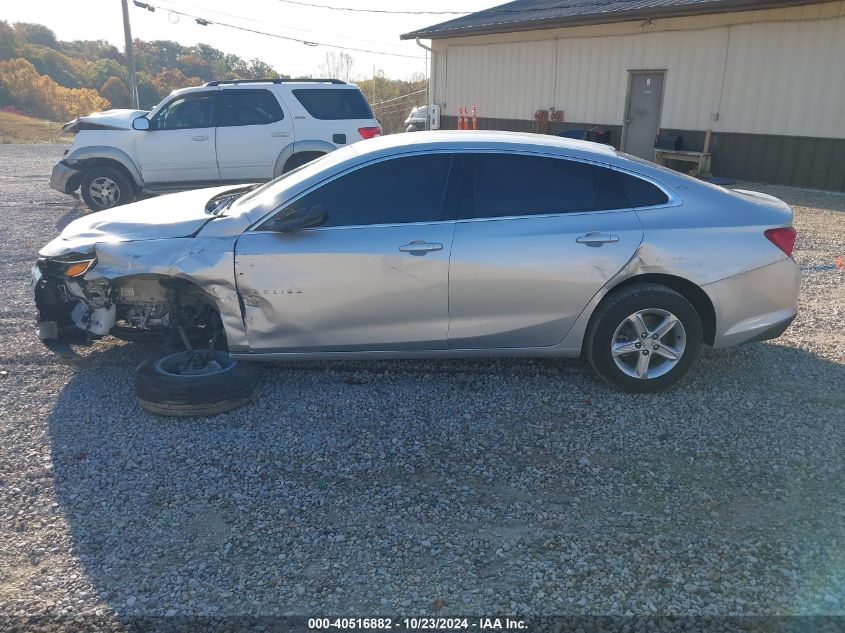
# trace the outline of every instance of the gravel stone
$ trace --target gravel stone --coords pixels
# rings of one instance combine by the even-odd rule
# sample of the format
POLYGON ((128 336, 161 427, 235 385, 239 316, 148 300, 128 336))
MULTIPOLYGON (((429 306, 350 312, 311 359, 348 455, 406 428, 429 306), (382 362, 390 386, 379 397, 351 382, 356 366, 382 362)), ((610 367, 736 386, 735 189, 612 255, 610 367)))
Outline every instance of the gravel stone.
POLYGON ((300 362, 265 366, 259 396, 248 407, 210 419, 176 420, 155 417, 138 407, 132 389, 133 370, 151 351, 141 346, 105 339, 82 351, 83 364, 62 363, 36 340, 29 273, 39 248, 85 211, 80 203, 47 187, 49 172, 65 147, 0 145, 0 377, 0 617, 78 614, 172 616, 192 615, 343 614, 367 615, 550 614, 722 615, 845 614, 845 272, 834 265, 834 256, 845 254, 845 195, 744 183, 796 205, 797 260, 804 272, 799 318, 779 340, 723 350, 706 350, 684 384, 666 393, 632 396, 611 391, 579 360, 545 359, 333 362, 300 362))

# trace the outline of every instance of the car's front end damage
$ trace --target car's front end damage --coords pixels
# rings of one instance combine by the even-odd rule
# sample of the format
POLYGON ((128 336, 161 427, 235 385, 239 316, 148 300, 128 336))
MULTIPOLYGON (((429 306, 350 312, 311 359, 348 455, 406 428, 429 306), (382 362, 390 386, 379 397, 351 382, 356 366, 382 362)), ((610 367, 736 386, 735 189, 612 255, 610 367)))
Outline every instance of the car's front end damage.
POLYGON ((32 286, 38 313, 38 337, 49 349, 62 355, 73 355, 71 345, 88 345, 93 341, 108 335, 130 341, 151 341, 184 335, 190 340, 226 342, 215 301, 195 284, 187 280, 152 274, 142 274, 112 279, 102 276, 85 279, 82 266, 95 266, 98 258, 82 253, 74 253, 60 258, 39 258, 33 270, 32 286))
POLYGON ((38 313, 38 337, 49 347, 58 351, 59 345, 76 344, 86 344, 95 338, 108 334, 115 322, 116 308, 107 279, 92 283, 84 281, 82 277, 96 262, 96 257, 88 253, 69 253, 65 256, 54 258, 40 257, 32 270, 32 288, 38 313))
POLYGON ((223 216, 219 212, 248 188, 221 187, 172 195, 84 217, 70 224, 60 236, 43 248, 32 271, 32 288, 38 313, 37 336, 50 349, 64 355, 73 354, 71 345, 86 345, 109 334, 125 340, 142 341, 174 337, 206 342, 215 337, 220 345, 246 346, 239 296, 234 283, 233 242, 250 220, 247 215, 223 216))

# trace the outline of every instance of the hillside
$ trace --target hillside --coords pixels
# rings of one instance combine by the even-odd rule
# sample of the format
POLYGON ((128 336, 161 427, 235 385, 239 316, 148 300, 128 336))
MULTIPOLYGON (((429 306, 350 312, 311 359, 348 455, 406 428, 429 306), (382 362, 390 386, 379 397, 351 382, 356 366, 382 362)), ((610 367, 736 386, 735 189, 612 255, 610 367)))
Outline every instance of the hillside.
POLYGON ((0 144, 19 143, 66 142, 71 142, 71 135, 61 133, 62 123, 43 120, 15 113, 0 110, 0 144))
MULTIPOLYGON (((119 49, 105 41, 59 41, 51 30, 43 25, 0 21, 0 109, 10 106, 34 116, 63 121, 78 115, 110 107, 119 108, 131 106, 126 59, 119 49)), ((142 109, 151 107, 172 90, 214 79, 245 79, 280 76, 274 69, 259 59, 246 60, 204 44, 185 46, 168 40, 144 41, 135 39, 135 51, 139 98, 142 109)))

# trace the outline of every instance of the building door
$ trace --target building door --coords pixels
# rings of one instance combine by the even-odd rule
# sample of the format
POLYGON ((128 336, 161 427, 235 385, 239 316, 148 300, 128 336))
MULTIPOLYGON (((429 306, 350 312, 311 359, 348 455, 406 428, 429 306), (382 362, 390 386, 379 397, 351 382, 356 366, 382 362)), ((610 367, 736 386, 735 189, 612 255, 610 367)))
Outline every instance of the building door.
POLYGON ((654 160, 654 143, 659 130, 665 71, 629 71, 629 86, 625 124, 623 134, 623 151, 648 160, 654 160))

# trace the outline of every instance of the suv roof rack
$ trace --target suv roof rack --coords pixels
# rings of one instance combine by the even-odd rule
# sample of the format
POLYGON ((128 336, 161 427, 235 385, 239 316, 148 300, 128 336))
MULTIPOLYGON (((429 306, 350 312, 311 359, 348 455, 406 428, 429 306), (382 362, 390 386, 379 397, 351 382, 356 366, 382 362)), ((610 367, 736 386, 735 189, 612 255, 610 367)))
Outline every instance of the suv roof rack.
POLYGON ((338 84, 344 85, 347 83, 339 79, 323 78, 269 78, 267 79, 245 79, 219 80, 207 82, 202 86, 207 87, 211 87, 228 84, 272 83, 276 84, 302 82, 325 83, 338 84))

